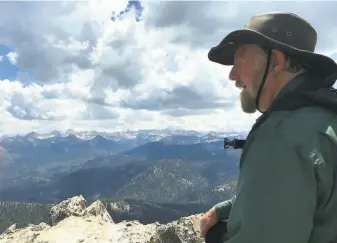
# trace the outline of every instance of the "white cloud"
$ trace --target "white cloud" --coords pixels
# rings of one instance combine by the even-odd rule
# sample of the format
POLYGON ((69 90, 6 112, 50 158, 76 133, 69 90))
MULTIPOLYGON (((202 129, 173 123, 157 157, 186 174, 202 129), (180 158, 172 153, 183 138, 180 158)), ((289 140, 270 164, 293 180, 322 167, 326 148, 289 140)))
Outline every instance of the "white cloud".
MULTIPOLYGON (((6 55, 11 64, 15 65, 17 64, 17 60, 18 54, 15 52, 10 52, 6 55)), ((1 59, 2 61, 2 56, 1 59)))
POLYGON ((238 101, 239 93, 232 82, 228 81, 229 68, 208 61, 207 54, 210 47, 215 45, 230 31, 235 28, 241 28, 252 15, 267 11, 292 11, 306 18, 317 27, 319 35, 317 51, 335 56, 337 47, 333 40, 337 35, 332 23, 337 21, 333 9, 337 8, 337 3, 293 2, 185 2, 171 1, 163 2, 147 1, 141 4, 144 8, 140 21, 136 21, 135 16, 139 15, 139 8, 124 12, 128 4, 126 0, 113 1, 103 0, 67 2, 0 2, 0 9, 0 44, 9 46, 12 50, 7 56, 10 62, 23 70, 29 70, 34 76, 34 82, 28 84, 15 80, 4 80, 0 82, 0 96, 4 101, 0 106, 0 111, 4 119, 0 122, 0 133, 60 130, 72 129, 77 130, 102 130, 109 131, 126 129, 173 128, 203 130, 240 130, 248 131, 259 114, 249 115, 242 112, 238 101), (20 18, 14 17, 20 14, 20 18))

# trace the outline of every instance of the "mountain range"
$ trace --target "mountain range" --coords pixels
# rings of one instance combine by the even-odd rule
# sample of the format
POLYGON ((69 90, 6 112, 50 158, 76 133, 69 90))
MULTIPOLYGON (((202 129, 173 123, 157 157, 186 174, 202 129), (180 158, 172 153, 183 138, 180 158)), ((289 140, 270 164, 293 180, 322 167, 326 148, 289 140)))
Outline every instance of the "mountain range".
MULTIPOLYGON (((133 205, 142 205, 137 212, 144 211, 144 207, 167 214, 168 210, 175 208, 190 208, 193 212, 185 210, 170 214, 180 217, 194 213, 199 213, 201 208, 205 209, 214 204, 232 197, 235 192, 239 159, 241 151, 232 149, 224 149, 224 138, 244 137, 244 134, 186 131, 156 130, 131 131, 111 133, 101 132, 76 132, 69 130, 64 133, 56 131, 46 134, 30 133, 20 136, 2 136, 0 144, 0 201, 15 202, 52 204, 76 195, 82 195, 89 200, 94 200, 98 199, 111 201, 131 200, 133 205), (151 207, 147 205, 158 205, 151 207), (171 205, 166 207, 161 205, 171 205)), ((120 218, 141 218, 140 215, 129 210, 126 214, 121 214, 120 218)), ((166 216, 162 219, 173 220, 174 218, 166 216)))

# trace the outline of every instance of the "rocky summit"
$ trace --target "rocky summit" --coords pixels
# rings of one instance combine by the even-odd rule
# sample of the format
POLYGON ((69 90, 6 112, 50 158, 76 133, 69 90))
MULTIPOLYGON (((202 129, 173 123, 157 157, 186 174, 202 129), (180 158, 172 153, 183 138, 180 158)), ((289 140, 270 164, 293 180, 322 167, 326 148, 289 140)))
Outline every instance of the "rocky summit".
POLYGON ((37 225, 31 224, 24 228, 16 228, 16 224, 12 225, 0 235, 0 243, 98 243, 194 243, 204 243, 203 239, 199 237, 199 218, 201 214, 192 215, 187 217, 183 217, 177 220, 165 224, 161 224, 157 222, 149 224, 142 224, 137 220, 124 220, 116 224, 108 212, 105 205, 99 200, 94 201, 89 207, 86 200, 80 195, 65 200, 52 207, 49 213, 49 224, 45 223, 41 223, 37 225))

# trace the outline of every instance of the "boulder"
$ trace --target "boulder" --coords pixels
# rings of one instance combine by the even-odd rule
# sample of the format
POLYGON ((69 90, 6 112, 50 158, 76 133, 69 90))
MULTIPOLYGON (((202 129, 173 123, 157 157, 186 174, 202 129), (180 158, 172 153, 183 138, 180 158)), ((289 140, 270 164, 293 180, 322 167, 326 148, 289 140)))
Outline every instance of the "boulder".
POLYGON ((150 243, 169 243, 173 242, 178 243, 201 243, 205 241, 199 237, 200 233, 199 226, 199 218, 201 214, 189 216, 187 217, 183 217, 175 221, 169 223, 165 225, 161 225, 156 228, 156 232, 155 236, 151 239, 150 243))
POLYGON ((80 196, 76 196, 63 201, 60 203, 52 207, 49 214, 50 222, 51 225, 53 226, 64 219, 72 215, 75 216, 84 216, 87 203, 87 202, 83 197, 81 194, 80 196))

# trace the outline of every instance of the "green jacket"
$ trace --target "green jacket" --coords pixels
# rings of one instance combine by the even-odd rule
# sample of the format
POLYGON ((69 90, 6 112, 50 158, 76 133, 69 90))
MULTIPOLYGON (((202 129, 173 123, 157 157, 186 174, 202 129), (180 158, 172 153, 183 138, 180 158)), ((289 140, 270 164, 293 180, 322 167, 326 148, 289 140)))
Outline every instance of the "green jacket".
MULTIPOLYGON (((292 110, 277 110, 270 113, 268 117, 249 136, 243 149, 240 164, 240 171, 235 200, 223 202, 215 205, 218 219, 224 219, 228 217, 228 231, 229 239, 226 243, 328 243, 337 242, 337 114, 317 106, 308 106, 292 110)), ((310 75, 304 74, 296 77, 279 92, 271 107, 281 98, 295 91, 309 79, 310 75)), ((312 99, 324 100, 337 109, 337 95, 327 90, 321 93, 317 92, 312 99)))

